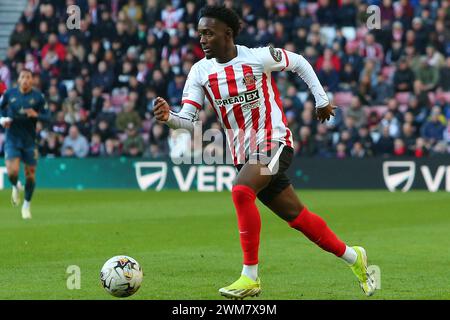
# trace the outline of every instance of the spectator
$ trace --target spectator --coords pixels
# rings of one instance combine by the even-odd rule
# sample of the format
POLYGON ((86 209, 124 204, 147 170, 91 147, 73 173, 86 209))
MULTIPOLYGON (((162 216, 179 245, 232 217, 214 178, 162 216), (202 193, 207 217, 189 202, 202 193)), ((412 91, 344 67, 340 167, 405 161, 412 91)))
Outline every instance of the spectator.
POLYGON ((68 80, 76 78, 80 73, 81 69, 81 65, 77 58, 75 58, 70 52, 66 52, 65 60, 61 63, 61 79, 66 80, 68 80))
POLYGON ((337 16, 337 25, 342 28, 343 27, 356 27, 356 21, 357 9, 354 3, 350 0, 343 0, 341 6, 338 10, 339 10, 339 14, 337 16))
POLYGON ((402 132, 401 137, 404 142, 405 146, 407 150, 408 154, 413 154, 414 150, 415 142, 416 144, 417 135, 415 131, 415 128, 409 123, 405 122, 402 127, 402 132))
POLYGON ((365 36, 365 39, 363 43, 361 43, 360 49, 360 53, 361 57, 366 58, 373 59, 376 63, 378 68, 381 67, 384 57, 383 48, 380 44, 375 41, 375 38, 373 34, 369 33, 365 36))
POLYGON ((161 12, 161 17, 164 22, 164 27, 167 29, 173 29, 177 28, 177 25, 181 20, 184 14, 184 9, 182 8, 176 8, 169 2, 168 1, 165 7, 161 12))
POLYGON ((336 155, 335 155, 337 159, 343 159, 347 157, 347 148, 345 144, 343 143, 338 143, 336 147, 336 155))
POLYGON ((353 65, 349 63, 346 63, 341 71, 339 75, 339 90, 342 91, 352 91, 356 90, 356 85, 358 81, 359 76, 357 72, 354 69, 353 65))
POLYGON ((382 134, 379 140, 376 142, 375 147, 375 151, 377 155, 380 155, 386 157, 393 153, 394 147, 394 140, 391 136, 390 134, 389 127, 385 126, 381 128, 381 132, 382 134))
POLYGON ((31 35, 29 30, 25 28, 25 26, 22 22, 18 22, 16 25, 14 30, 10 37, 9 44, 12 47, 18 44, 18 46, 19 44, 21 49, 27 49, 29 45, 29 43, 31 39, 31 35))
POLYGON ((116 157, 120 155, 121 154, 121 150, 120 150, 118 141, 115 139, 107 139, 105 142, 105 151, 104 155, 107 157, 116 157))
POLYGON ((422 81, 420 80, 415 80, 413 86, 413 93, 416 97, 418 101, 419 106, 421 107, 428 108, 431 106, 431 102, 429 98, 428 92, 426 91, 426 87, 422 81))
POLYGON ((181 104, 182 96, 185 82, 185 78, 183 74, 178 74, 174 77, 176 78, 170 82, 168 86, 168 90, 167 94, 170 98, 170 104, 173 106, 181 106, 181 104))
POLYGON ((297 157, 298 156, 313 156, 315 152, 315 146, 311 131, 311 129, 307 126, 302 126, 300 129, 299 135, 298 148, 296 152, 297 157))
POLYGON ((357 45, 356 45, 352 43, 348 43, 345 47, 345 53, 342 59, 342 64, 345 64, 344 65, 348 63, 352 65, 355 72, 359 75, 362 70, 364 66, 363 58, 357 53, 357 45))
POLYGON ((101 26, 98 30, 98 34, 99 38, 106 39, 107 39, 109 43, 112 40, 115 33, 115 28, 116 30, 115 24, 111 17, 111 13, 107 10, 103 10, 101 13, 101 26))
POLYGON ((62 108, 63 111, 65 116, 64 121, 69 124, 73 124, 79 120, 79 113, 82 107, 82 100, 77 94, 76 90, 70 90, 69 93, 68 97, 64 100, 62 108))
POLYGON ((389 135, 394 138, 398 137, 400 134, 400 123, 398 120, 391 111, 387 111, 384 115, 380 122, 380 131, 384 132, 384 129, 387 128, 389 135))
POLYGON ((8 67, 4 62, 5 61, 0 60, 0 81, 2 81, 8 88, 10 85, 10 71, 8 67))
POLYGON ((83 108, 81 108, 78 113, 78 119, 75 123, 78 128, 80 133, 84 136, 89 139, 91 135, 92 131, 92 125, 89 118, 89 114, 88 111, 83 108))
POLYGON ((396 99, 394 98, 390 98, 392 99, 389 99, 387 104, 388 110, 388 111, 392 113, 392 115, 396 118, 399 123, 402 123, 403 121, 403 114, 399 109, 399 105, 396 99))
POLYGON ((437 67, 430 65, 430 64, 426 57, 422 57, 420 66, 417 70, 416 75, 415 75, 417 80, 421 81, 424 85, 423 89, 428 92, 435 89, 437 87, 439 79, 439 71, 437 67))
POLYGON ((407 61, 405 58, 401 58, 399 62, 398 67, 394 74, 394 78, 393 80, 394 84, 395 92, 407 92, 412 91, 415 78, 414 72, 410 69, 407 61))
POLYGON ((92 80, 92 85, 94 86, 98 86, 103 87, 105 91, 110 92, 112 88, 114 76, 113 71, 109 69, 105 61, 100 61, 98 65, 98 72, 93 75, 92 80))
POLYGON ((124 106, 124 108, 122 112, 121 112, 117 115, 115 127, 120 131, 124 132, 128 128, 129 128, 131 123, 133 129, 138 130, 136 131, 140 130, 142 121, 139 115, 135 109, 135 107, 133 103, 129 101, 127 101, 124 106))
POLYGON ((321 83, 326 91, 335 92, 338 88, 339 80, 339 76, 336 70, 334 70, 332 65, 330 61, 324 61, 323 64, 323 68, 318 73, 318 77, 321 83))
POLYGON ((96 133, 92 135, 91 140, 89 147, 89 156, 92 157, 98 157, 104 154, 105 153, 104 148, 104 146, 102 142, 101 137, 98 133, 96 133))
POLYGON ((411 114, 413 118, 411 122, 414 126, 420 126, 425 120, 427 115, 427 111, 426 106, 421 106, 419 105, 419 101, 415 95, 411 95, 408 102, 408 107, 407 111, 405 115, 411 114))
POLYGON ((350 155, 355 158, 364 158, 368 155, 366 155, 366 151, 363 147, 361 143, 358 141, 354 143, 352 148, 350 152, 350 155))
POLYGON ((396 138, 394 141, 394 148, 393 152, 395 156, 403 156, 407 155, 407 149, 404 141, 400 138, 396 138))
POLYGON ((58 61, 64 61, 66 53, 66 49, 63 44, 60 43, 56 34, 54 33, 53 33, 49 35, 48 42, 42 49, 42 59, 49 59, 50 61, 54 58, 49 58, 48 55, 51 54, 55 54, 58 61))
POLYGON ((331 147, 331 136, 326 125, 324 124, 318 124, 317 129, 317 133, 315 136, 314 143, 316 146, 316 151, 318 156, 327 158, 332 156, 331 147))
POLYGON ((414 149, 414 157, 418 158, 422 158, 428 155, 429 154, 429 150, 426 145, 425 140, 422 138, 420 137, 416 139, 416 143, 414 149))
POLYGON ((102 87, 98 86, 96 86, 92 89, 91 98, 91 99, 87 107, 89 111, 89 117, 92 121, 96 119, 98 114, 102 111, 102 108, 104 103, 104 99, 102 96, 102 87))
POLYGON ((355 96, 354 96, 351 101, 350 108, 347 109, 346 116, 349 117, 353 118, 356 127, 358 128, 367 124, 367 116, 365 111, 363 108, 359 97, 355 96))
POLYGON ((412 29, 414 33, 415 37, 415 42, 414 42, 417 52, 421 54, 425 54, 428 41, 429 30, 428 30, 424 27, 422 19, 419 17, 415 17, 412 21, 412 29))
POLYGON ((441 68, 445 66, 445 59, 443 55, 438 51, 435 48, 432 44, 428 44, 426 48, 426 58, 429 65, 434 67, 441 68))
POLYGON ((331 5, 329 0, 319 0, 319 6, 316 12, 317 19, 318 21, 321 25, 330 26, 335 25, 336 21, 336 16, 335 12, 336 8, 335 8, 331 5))
POLYGON ((74 156, 78 158, 83 158, 87 156, 89 151, 89 145, 87 139, 79 133, 77 126, 72 125, 69 130, 69 134, 64 140, 62 147, 62 156, 66 157, 70 157, 74 156))
POLYGON ((394 96, 394 89, 392 85, 387 78, 387 76, 380 74, 379 76, 378 74, 378 79, 377 83, 378 83, 372 91, 373 95, 373 99, 372 101, 373 105, 386 105, 389 100, 394 96))
POLYGON ((439 77, 438 90, 447 91, 447 92, 450 91, 450 56, 446 58, 446 62, 445 66, 440 69, 439 77))
POLYGON ((167 127, 162 125, 158 123, 154 123, 149 134, 150 150, 151 155, 155 157, 160 157, 168 154, 169 148, 167 140, 169 131, 167 127))
POLYGON ((326 48, 323 55, 319 57, 316 63, 316 68, 318 71, 322 70, 323 65, 325 61, 330 62, 335 70, 338 72, 341 70, 341 62, 339 57, 333 53, 332 49, 330 48, 326 48))
POLYGON ((364 154, 368 156, 373 156, 374 154, 374 143, 372 138, 370 135, 369 130, 367 126, 363 126, 358 129, 358 137, 356 141, 357 142, 359 142, 362 146, 364 148, 365 152, 364 154))
MULTIPOLYGON (((155 0, 147 0, 144 12, 145 21, 152 24, 156 21, 161 21, 161 10, 159 5, 161 1, 155 0)), ((189 1, 185 4, 187 9, 184 16, 182 20, 189 24, 196 24, 197 22, 196 10, 196 6, 194 1, 189 1)), ((152 25, 149 26, 152 27, 152 25)))
POLYGON ((61 155, 61 144, 59 138, 57 134, 53 132, 49 132, 42 144, 39 148, 40 155, 44 157, 54 158, 55 157, 60 157, 61 155))
POLYGON ((446 123, 446 122, 443 118, 439 107, 435 107, 432 111, 429 119, 423 125, 421 129, 421 135, 426 141, 432 145, 436 144, 438 141, 443 140, 443 136, 445 128, 443 122, 446 123))
MULTIPOLYGON (((268 30, 267 26, 267 22, 264 18, 259 18, 257 21, 257 29, 256 33, 254 37, 256 47, 257 46, 265 46, 268 44, 273 42, 273 37, 268 30)), ((306 45, 306 30, 302 40, 304 40, 303 44, 306 45)), ((296 47, 300 50, 301 45, 298 45, 298 42, 296 42, 296 47)), ((299 40, 296 41, 300 41, 300 38, 299 40)))

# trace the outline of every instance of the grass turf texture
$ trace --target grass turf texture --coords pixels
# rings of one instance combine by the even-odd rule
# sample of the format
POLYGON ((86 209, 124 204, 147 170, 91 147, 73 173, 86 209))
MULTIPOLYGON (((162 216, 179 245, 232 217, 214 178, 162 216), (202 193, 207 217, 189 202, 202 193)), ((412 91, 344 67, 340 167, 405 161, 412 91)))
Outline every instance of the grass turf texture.
MULTIPOLYGON (((122 254, 130 255, 139 261, 144 271, 144 281, 139 291, 128 299, 221 299, 217 290, 237 279, 241 270, 241 256, 236 217, 229 193, 201 193, 118 191, 69 191, 37 190, 32 207, 33 221, 22 221, 19 209, 10 207, 10 190, 0 191, 0 255, 3 260, 0 291, 0 299, 115 299, 100 286, 99 273, 104 262, 112 256, 122 254), (68 290, 66 286, 66 267, 77 264, 81 269, 81 290, 68 290)), ((301 191, 300 196, 310 209, 323 217, 339 237, 351 245, 361 244, 367 249, 370 264, 375 264, 381 267, 381 288, 370 298, 364 296, 349 268, 339 259, 317 247, 259 203, 262 217, 262 229, 260 251, 260 273, 263 291, 258 299, 449 299, 448 276, 450 237, 450 197, 449 193, 410 192, 405 194, 379 191, 301 191)))

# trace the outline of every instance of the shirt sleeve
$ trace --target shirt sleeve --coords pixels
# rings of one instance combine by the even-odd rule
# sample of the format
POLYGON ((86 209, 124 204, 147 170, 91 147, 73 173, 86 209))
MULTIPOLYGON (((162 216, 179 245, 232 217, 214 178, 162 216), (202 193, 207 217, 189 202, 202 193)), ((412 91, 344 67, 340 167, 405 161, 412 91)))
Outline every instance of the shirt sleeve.
POLYGON ((189 73, 183 90, 182 101, 182 105, 188 104, 193 106, 200 110, 202 109, 205 98, 205 94, 203 89, 199 81, 198 72, 195 64, 191 69, 189 73))
POLYGON ((7 108, 9 91, 6 91, 2 97, 0 97, 0 116, 3 117, 7 117, 7 108))
POLYGON ((265 72, 280 71, 291 71, 298 74, 308 86, 314 96, 317 108, 324 107, 329 104, 329 100, 314 70, 308 61, 302 56, 284 49, 276 48, 270 46, 261 48, 253 49, 256 57, 263 66, 265 72))
POLYGON ((185 104, 179 113, 175 113, 171 111, 169 117, 168 121, 166 122, 169 127, 173 129, 186 129, 191 132, 193 132, 195 125, 195 123, 198 119, 199 109, 190 104, 185 104))
POLYGON ((43 95, 41 93, 40 98, 37 107, 38 116, 38 120, 45 122, 49 122, 51 117, 50 115, 50 111, 48 107, 48 105, 43 95))

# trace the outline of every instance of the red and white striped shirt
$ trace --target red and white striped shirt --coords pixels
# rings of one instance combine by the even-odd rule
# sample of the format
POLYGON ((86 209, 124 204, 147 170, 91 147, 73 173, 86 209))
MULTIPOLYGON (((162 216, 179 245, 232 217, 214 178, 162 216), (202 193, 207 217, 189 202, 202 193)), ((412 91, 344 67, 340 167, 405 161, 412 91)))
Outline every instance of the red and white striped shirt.
POLYGON ((276 84, 271 74, 274 71, 296 71, 308 85, 316 98, 316 107, 322 107, 328 104, 328 99, 310 64, 300 55, 281 49, 276 49, 272 47, 256 48, 248 48, 244 46, 236 45, 238 55, 227 63, 219 63, 214 59, 203 59, 193 65, 187 78, 183 93, 183 107, 179 114, 179 118, 194 120, 196 112, 201 109, 205 101, 209 101, 213 108, 227 136, 227 141, 232 153, 235 164, 243 164, 250 153, 260 144, 272 141, 278 141, 288 146, 293 146, 292 134, 287 125, 287 121, 283 109, 281 98, 276 84))

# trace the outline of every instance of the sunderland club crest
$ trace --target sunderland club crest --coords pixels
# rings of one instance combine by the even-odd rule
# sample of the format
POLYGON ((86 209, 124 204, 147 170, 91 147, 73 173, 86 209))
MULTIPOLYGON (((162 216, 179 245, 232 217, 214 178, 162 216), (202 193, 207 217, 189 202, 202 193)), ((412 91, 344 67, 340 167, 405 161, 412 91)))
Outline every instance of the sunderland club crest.
POLYGON ((275 48, 271 46, 269 47, 270 53, 273 59, 277 62, 281 62, 282 58, 282 54, 280 50, 275 49, 275 48))
POLYGON ((249 73, 247 73, 246 75, 245 73, 243 80, 243 84, 247 86, 254 86, 256 83, 256 78, 253 74, 249 73))

